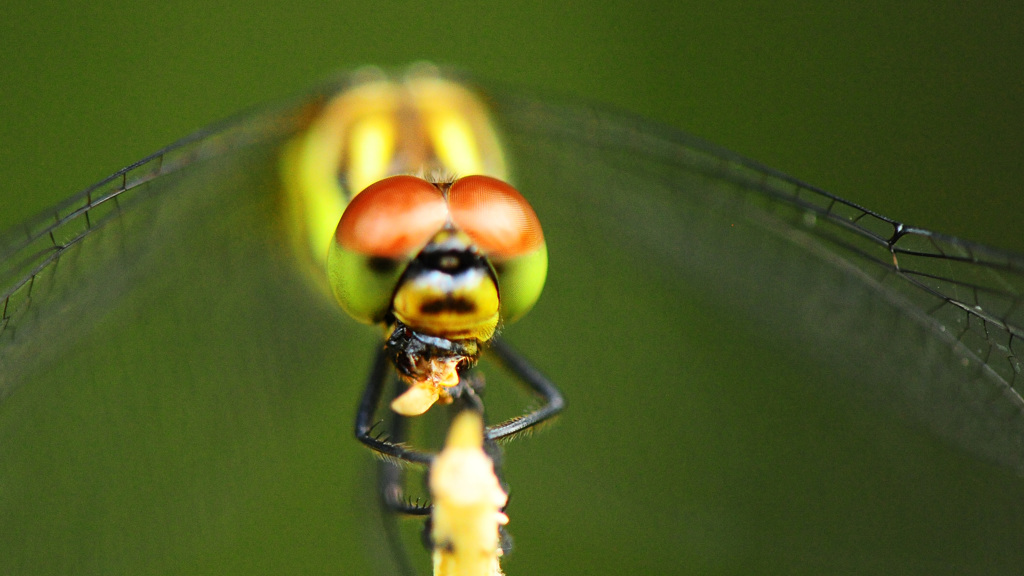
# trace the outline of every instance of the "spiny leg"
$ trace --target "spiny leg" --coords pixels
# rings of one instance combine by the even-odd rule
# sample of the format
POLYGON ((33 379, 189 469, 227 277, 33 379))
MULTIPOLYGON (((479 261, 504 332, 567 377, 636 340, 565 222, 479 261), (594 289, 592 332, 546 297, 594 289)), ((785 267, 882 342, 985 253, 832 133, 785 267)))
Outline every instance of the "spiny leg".
POLYGON ((552 418, 565 408, 566 402, 557 387, 528 361, 500 338, 496 338, 491 342, 490 350, 504 367, 531 391, 544 400, 546 404, 527 414, 513 418, 501 423, 486 428, 486 440, 496 441, 507 438, 552 418))
POLYGON ((384 349, 380 348, 377 353, 356 415, 355 434, 358 440, 384 457, 416 464, 429 464, 433 458, 433 454, 416 450, 403 445, 399 442, 395 442, 383 433, 374 434, 374 430, 380 422, 373 420, 385 385, 391 374, 390 365, 384 349))
MULTIPOLYGON (((408 550, 402 537, 399 522, 399 515, 408 516, 429 516, 431 509, 428 501, 422 503, 419 498, 412 502, 405 494, 405 471, 402 465, 392 460, 380 460, 377 464, 378 495, 385 535, 393 551, 392 558, 401 576, 416 576, 417 572, 414 567, 408 550)), ((391 413, 389 427, 393 439, 397 442, 405 442, 408 419, 396 413, 391 413)), ((394 390, 392 397, 396 397, 402 393, 402 383, 393 378, 394 390)), ((423 534, 429 533, 429 520, 423 534)))
MULTIPOLYGON (((504 367, 532 392, 544 400, 544 405, 529 413, 486 428, 487 440, 501 440, 512 436, 550 419, 565 408, 566 402, 557 387, 528 361, 499 338, 492 341, 490 350, 504 367)), ((430 464, 434 454, 407 447, 384 434, 373 434, 378 423, 374 418, 385 384, 390 374, 388 358, 383 348, 377 353, 356 417, 355 434, 360 441, 386 458, 391 458, 415 464, 430 464)), ((465 386, 460 396, 463 401, 482 412, 482 403, 471 386, 465 386)))

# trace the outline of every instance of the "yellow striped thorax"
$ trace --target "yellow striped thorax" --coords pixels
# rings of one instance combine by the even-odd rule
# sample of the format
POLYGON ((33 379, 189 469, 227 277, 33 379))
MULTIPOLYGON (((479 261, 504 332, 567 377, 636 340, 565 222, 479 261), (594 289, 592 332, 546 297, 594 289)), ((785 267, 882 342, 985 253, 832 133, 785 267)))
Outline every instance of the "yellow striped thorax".
POLYGON ((498 137, 487 109, 476 95, 461 84, 440 76, 434 67, 423 64, 411 67, 404 77, 395 79, 374 68, 367 68, 355 74, 350 85, 324 103, 306 130, 289 143, 283 157, 283 172, 293 242, 305 244, 303 249, 322 270, 330 241, 342 213, 350 200, 367 186, 389 176, 402 174, 437 175, 457 174, 461 175, 482 174, 508 181, 506 163, 498 137))

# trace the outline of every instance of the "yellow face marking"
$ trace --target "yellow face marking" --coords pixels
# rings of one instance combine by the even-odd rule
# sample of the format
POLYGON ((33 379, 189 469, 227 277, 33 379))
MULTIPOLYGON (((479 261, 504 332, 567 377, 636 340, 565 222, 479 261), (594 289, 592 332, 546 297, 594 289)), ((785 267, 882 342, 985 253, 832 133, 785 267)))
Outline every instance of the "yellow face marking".
MULTIPOLYGON (((404 278, 393 296, 391 310, 396 319, 413 329, 434 336, 450 339, 473 339, 485 342, 492 337, 499 321, 500 307, 498 287, 487 268, 476 267, 458 271, 426 270, 404 278)), ((445 244, 457 249, 469 250, 473 245, 471 239, 461 231, 443 228, 431 240, 430 245, 445 244)))
POLYGON ((489 340, 496 328, 499 317, 499 299, 497 287, 490 275, 478 268, 453 276, 437 271, 432 271, 404 281, 398 288, 392 302, 392 310, 396 318, 412 329, 443 338, 454 339, 472 338, 482 341, 489 340))

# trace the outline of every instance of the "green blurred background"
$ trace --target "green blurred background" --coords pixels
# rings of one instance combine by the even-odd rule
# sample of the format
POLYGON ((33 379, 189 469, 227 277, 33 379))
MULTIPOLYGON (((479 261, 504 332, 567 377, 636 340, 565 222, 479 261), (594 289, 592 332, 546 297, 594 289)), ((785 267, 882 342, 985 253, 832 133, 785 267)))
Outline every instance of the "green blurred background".
POLYGON ((332 71, 372 63, 397 66, 420 58, 460 66, 477 74, 539 91, 609 103, 687 130, 874 209, 931 228, 1024 251, 1024 237, 1015 231, 1024 208, 1024 162, 1020 161, 1024 90, 1018 64, 1024 60, 1020 31, 1024 5, 992 2, 982 7, 922 1, 827 5, 811 2, 760 3, 602 2, 576 7, 547 2, 492 3, 482 2, 215 2, 200 8, 192 2, 135 3, 131 2, 45 3, 11 1, 0 6, 0 125, 1 225, 23 218, 181 136, 240 109, 301 90, 332 71))
MULTIPOLYGON (((608 3, 571 9, 544 2, 525 4, 320 3, 163 5, 94 3, 86 7, 26 3, 0 6, 0 43, 4 75, 0 87, 1 224, 19 221, 166 144, 243 108, 301 91, 333 71, 371 63, 396 66, 426 58, 543 94, 611 104, 692 132, 873 209, 928 227, 1024 252, 1018 221, 1024 210, 1020 133, 1024 105, 1019 28, 1024 7, 1007 5, 985 11, 927 2, 823 7, 817 3, 762 6, 608 3)), ((581 561, 569 551, 581 537, 600 543, 611 517, 637 540, 620 543, 642 559, 682 550, 679 565, 651 565, 650 574, 701 568, 702 553, 724 573, 743 573, 771 555, 778 540, 807 555, 793 562, 811 574, 820 566, 871 565, 839 554, 883 548, 880 562, 906 555, 921 571, 930 569, 917 552, 962 546, 981 556, 1018 542, 1012 501, 1020 489, 1017 479, 983 466, 940 453, 930 467, 928 444, 896 427, 877 433, 896 447, 875 459, 878 439, 856 428, 852 443, 862 457, 830 468, 836 445, 816 440, 835 423, 832 412, 800 413, 829 370, 825 365, 788 389, 753 389, 719 375, 745 360, 768 382, 784 382, 791 374, 768 364, 791 343, 735 336, 747 323, 741 314, 700 339, 691 356, 647 363, 650 373, 674 378, 681 368, 698 382, 679 389, 691 403, 658 405, 658 389, 586 393, 604 374, 600 363, 566 357, 524 337, 538 363, 555 374, 591 374, 568 384, 574 410, 553 433, 509 454, 509 473, 520 494, 513 534, 520 534, 521 559, 567 573, 581 561), (964 539, 954 528, 986 492, 997 494, 971 525, 1010 529, 994 540, 977 528, 964 539), (642 441, 683 439, 678 461, 651 461, 642 441), (644 410, 638 421, 603 421, 603 410, 633 413, 628 401, 644 410), (537 559, 540 534, 565 557, 537 559), (564 501, 572 513, 539 516, 537 507, 564 501), (693 431, 724 423, 723 440, 711 441, 693 431), (646 525, 671 527, 657 541, 641 540, 646 525), (734 444, 740 447, 720 460, 713 451, 734 444), (651 516, 629 517, 637 500, 651 516), (889 537, 905 528, 913 534, 899 541, 889 537), (756 416, 784 414, 785 424, 756 416), (729 428, 727 423, 748 420, 750 428, 729 428), (905 469, 903 452, 918 458, 905 469), (957 474, 917 477, 946 469, 957 474), (637 490, 632 482, 658 480, 637 490), (790 483, 798 472, 807 484, 790 483), (710 412, 723 406, 728 418, 710 412)), ((325 445, 276 446, 314 468, 341 443, 347 450, 332 469, 312 477, 332 487, 319 491, 295 485, 295 493, 320 495, 367 471, 348 464, 369 459, 346 437, 349 415, 325 404, 321 412, 292 415, 284 423, 314 430, 296 437, 323 437, 325 445)), ((653 305, 638 299, 608 315, 630 316, 633 329, 677 336, 678 316, 708 322, 700 299, 684 304, 641 274, 653 305)), ((547 296, 517 330, 557 340, 590 310, 554 282, 547 296)), ((307 517, 268 503, 266 516, 290 528, 310 517, 309 530, 323 530, 331 549, 330 515, 304 501, 307 517)), ((168 408, 201 413, 204 408, 186 388, 168 408)), ((289 428, 260 431, 251 444, 290 442, 289 428)), ((604 270, 590 270, 601 298, 618 299, 614 281, 602 286, 604 270)), ((615 333, 588 335, 594 351, 620 345, 615 333)), ((584 565, 609 566, 626 555, 610 548, 584 565)), ((553 214, 551 237, 565 236, 573 216, 553 214)), ((120 466, 117 431, 109 431, 111 461, 120 466)), ((95 402, 126 410, 133 404, 116 396, 95 402)), ((849 420, 869 429, 874 422, 856 411, 849 420)), ((206 483, 237 497, 214 473, 206 483)), ((627 265, 634 252, 608 256, 627 265)), ((249 549, 223 544, 248 559, 249 549)), ((241 404, 239 420, 245 422, 251 408, 241 404)))

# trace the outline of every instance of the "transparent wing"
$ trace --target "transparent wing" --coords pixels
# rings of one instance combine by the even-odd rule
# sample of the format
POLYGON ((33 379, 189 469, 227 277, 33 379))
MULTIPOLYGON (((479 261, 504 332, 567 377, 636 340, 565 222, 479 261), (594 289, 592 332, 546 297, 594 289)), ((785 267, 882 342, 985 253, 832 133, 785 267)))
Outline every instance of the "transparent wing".
POLYGON ((874 392, 903 403, 938 432, 983 455, 1024 473, 1024 278, 1024 257, 901 223, 697 139, 618 114, 553 106, 512 99, 508 103, 509 132, 525 140, 517 154, 533 171, 538 155, 580 165, 601 167, 578 192, 577 206, 599 203, 609 235, 631 247, 636 255, 712 290, 744 291, 729 304, 772 323, 773 338, 793 338, 812 330, 818 348, 833 348, 851 364, 872 363, 878 367, 874 392), (865 340, 865 328, 877 331, 870 353, 858 356, 856 340, 865 340), (919 333, 912 340, 885 333, 896 322, 919 333), (776 290, 787 306, 766 305, 763 294, 776 290), (876 317, 865 306, 892 308, 884 317, 876 317), (854 286, 865 294, 850 299, 841 292, 854 286), (787 307, 799 307, 806 319, 794 314, 787 307), (834 275, 842 285, 822 283, 834 275), (777 245, 773 254, 764 249, 777 245))
MULTIPOLYGON (((227 121, 194 134, 108 177, 34 219, 0 234, 0 337, 6 345, 3 350, 8 353, 23 339, 16 334, 22 326, 22 316, 37 312, 46 314, 51 301, 59 301, 84 292, 74 281, 93 273, 87 269, 118 259, 129 247, 126 241, 120 255, 95 245, 103 235, 118 235, 101 231, 106 225, 123 226, 137 218, 141 234, 150 234, 146 229, 152 222, 135 215, 154 211, 153 204, 184 205, 189 201, 188 192, 174 188, 184 173, 207 163, 230 163, 236 152, 260 146, 274 146, 301 127, 304 108, 314 106, 317 99, 314 95, 307 103, 266 110, 227 121), (84 264, 68 262, 82 257, 89 261, 84 264), (82 242, 90 244, 87 248, 79 249, 82 242), (61 270, 70 266, 75 270, 61 270)), ((0 400, 11 392, 19 361, 11 360, 0 386, 0 400)), ((209 200, 227 192, 193 184, 197 188, 205 188, 201 195, 209 200)), ((162 241, 151 237, 143 239, 150 244, 162 241)), ((104 298, 116 306, 116 298, 104 298)), ((190 234, 183 225, 180 234, 190 234)), ((257 195, 248 197, 256 202, 257 195)))
MULTIPOLYGON (((725 573, 799 573, 1015 571, 1022 558, 1024 421, 1019 393, 1024 259, 1018 256, 903 225, 691 137, 624 114, 505 96, 494 98, 507 132, 516 181, 541 215, 550 249, 549 284, 536 310, 507 334, 564 389, 570 408, 537 457, 559 462, 531 480, 582 505, 544 500, 556 512, 544 517, 553 550, 573 549, 580 541, 593 542, 571 567, 578 572, 725 573)), ((530 480, 517 479, 517 499, 530 480)))
MULTIPOLYGON (((570 406, 558 425, 530 440, 509 444, 504 470, 513 492, 509 529, 518 543, 507 572, 525 573, 1013 573, 1024 561, 1024 499, 1020 386, 1021 258, 899 224, 694 139, 616 112, 548 104, 498 91, 490 96, 507 133, 516 182, 543 221, 551 258, 548 284, 537 308, 503 333, 565 391, 570 406)), ((350 424, 377 334, 348 320, 290 262, 277 212, 276 153, 288 134, 300 127, 316 95, 239 120, 157 155, 59 209, 56 216, 8 233, 0 273, 5 306, 0 345, 0 564, 7 573, 327 572, 388 573, 386 546, 373 514, 370 458, 350 436, 350 424)), ((522 409, 507 378, 485 362, 488 410, 522 409)))
POLYGON ((278 150, 320 103, 319 91, 277 107, 257 111, 184 140, 94 186, 39 219, 7 232, 2 248, 0 350, 0 498, 0 573, 179 573, 290 572, 309 557, 367 572, 363 530, 375 506, 354 497, 370 493, 365 453, 350 440, 350 422, 376 334, 347 320, 292 261, 279 221, 278 150))

